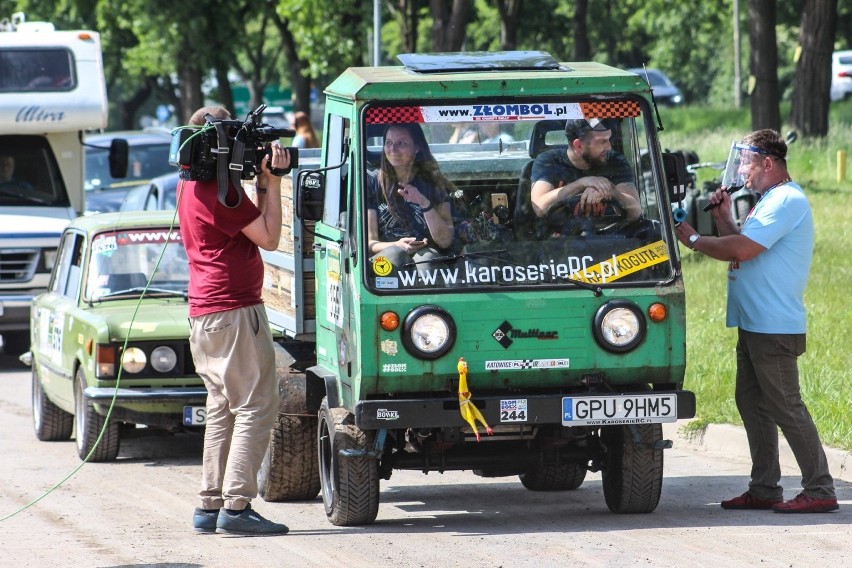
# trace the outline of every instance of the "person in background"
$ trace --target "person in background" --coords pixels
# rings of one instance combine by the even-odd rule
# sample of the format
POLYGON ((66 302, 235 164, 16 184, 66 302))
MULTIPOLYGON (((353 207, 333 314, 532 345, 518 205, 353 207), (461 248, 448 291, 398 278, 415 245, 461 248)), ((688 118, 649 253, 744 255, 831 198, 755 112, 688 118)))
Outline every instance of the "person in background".
POLYGON ((0 187, 5 187, 26 190, 32 189, 32 186, 27 182, 14 176, 16 166, 15 159, 12 155, 6 154, 0 154, 0 187))
POLYGON ((308 116, 305 112, 300 111, 295 113, 293 125, 296 133, 292 140, 292 146, 299 148, 320 148, 320 143, 308 116))
MULTIPOLYGON (((196 531, 246 535, 267 535, 286 534, 288 529, 285 525, 267 520, 251 508, 251 500, 258 495, 257 474, 269 442, 270 432, 280 405, 272 337, 261 297, 263 266, 258 247, 274 251, 279 243, 282 220, 280 189, 281 177, 289 171, 290 155, 275 142, 271 158, 265 157, 256 179, 255 202, 250 200, 228 180, 228 194, 222 201, 236 204, 228 207, 218 199, 218 178, 184 167, 180 172, 181 180, 178 190, 178 211, 181 233, 189 263, 189 292, 190 345, 194 364, 208 391, 199 507, 193 513, 193 526, 196 531)), ((191 125, 205 125, 207 115, 213 120, 230 120, 227 109, 215 106, 198 109, 189 120, 191 125)))
POLYGON ((448 195, 455 189, 441 172, 425 138, 423 131, 418 124, 393 124, 385 131, 381 164, 377 175, 368 177, 368 247, 370 257, 384 256, 393 266, 398 267, 412 260, 425 260, 439 255, 439 250, 449 248, 453 238, 453 225, 448 195))
POLYGON ((739 173, 744 177, 746 186, 761 196, 739 229, 731 216, 731 197, 720 188, 711 196, 712 214, 721 236, 701 236, 685 222, 675 228, 680 241, 697 252, 728 263, 727 327, 738 327, 735 400, 745 428, 752 458, 751 478, 748 490, 740 496, 720 502, 723 509, 770 509, 779 513, 819 513, 837 510, 838 504, 825 453, 815 425, 801 397, 797 361, 806 348, 806 316, 804 298, 814 247, 814 226, 810 205, 801 187, 791 180, 786 164, 787 144, 777 131, 766 129, 750 133, 742 140, 739 173), (780 470, 778 428, 783 432, 802 473, 802 493, 784 502, 780 470))

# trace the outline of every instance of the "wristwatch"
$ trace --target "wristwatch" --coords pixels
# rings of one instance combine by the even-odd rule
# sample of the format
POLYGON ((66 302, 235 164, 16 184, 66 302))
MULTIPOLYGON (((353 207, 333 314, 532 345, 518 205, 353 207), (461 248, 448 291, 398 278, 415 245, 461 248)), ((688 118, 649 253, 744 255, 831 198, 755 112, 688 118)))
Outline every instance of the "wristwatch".
POLYGON ((695 234, 690 235, 688 238, 688 244, 689 248, 694 250, 695 243, 701 238, 700 234, 695 233, 695 234))

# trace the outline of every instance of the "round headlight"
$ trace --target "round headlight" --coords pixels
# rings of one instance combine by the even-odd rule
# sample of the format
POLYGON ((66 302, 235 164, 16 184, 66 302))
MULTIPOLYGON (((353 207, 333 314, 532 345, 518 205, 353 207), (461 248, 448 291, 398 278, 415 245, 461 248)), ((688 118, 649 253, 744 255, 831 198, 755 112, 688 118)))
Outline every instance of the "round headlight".
POLYGON ((435 306, 422 306, 412 311, 405 319, 403 330, 403 343, 407 350, 414 356, 426 359, 435 359, 443 355, 450 350, 454 342, 456 333, 454 322, 449 314, 442 309, 435 306))
POLYGON ((157 372, 165 373, 173 370, 177 362, 177 356, 175 352, 171 347, 165 346, 161 346, 154 349, 151 354, 151 365, 157 372))
POLYGON ((626 352, 638 346, 644 338, 646 327, 645 320, 637 305, 623 300, 614 300, 601 307, 596 314, 594 324, 595 336, 601 346, 608 350, 616 352, 626 352))
POLYGON ((136 347, 130 347, 122 353, 121 363, 124 370, 129 373, 140 373, 145 367, 147 360, 145 353, 140 349, 136 347))

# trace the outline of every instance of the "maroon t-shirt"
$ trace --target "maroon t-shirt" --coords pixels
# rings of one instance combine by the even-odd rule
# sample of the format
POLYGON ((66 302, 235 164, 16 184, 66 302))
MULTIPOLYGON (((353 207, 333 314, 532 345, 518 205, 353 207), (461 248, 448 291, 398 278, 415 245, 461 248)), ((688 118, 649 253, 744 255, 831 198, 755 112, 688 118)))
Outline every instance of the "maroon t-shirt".
MULTIPOLYGON (((263 275, 263 265, 258 247, 240 231, 262 214, 245 194, 239 206, 234 208, 227 208, 218 201, 218 182, 182 181, 178 185, 181 234, 189 262, 189 316, 193 317, 255 305, 262 303, 261 294, 263 275)), ((238 190, 229 181, 229 197, 234 199, 238 190)))

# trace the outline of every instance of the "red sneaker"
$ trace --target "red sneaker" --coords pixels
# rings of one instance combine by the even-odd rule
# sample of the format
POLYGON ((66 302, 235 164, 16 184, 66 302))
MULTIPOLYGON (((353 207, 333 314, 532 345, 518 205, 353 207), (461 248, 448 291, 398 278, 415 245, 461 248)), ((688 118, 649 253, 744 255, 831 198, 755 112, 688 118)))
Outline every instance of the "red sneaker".
POLYGON ((741 495, 732 499, 721 502, 721 507, 725 509, 755 509, 766 510, 771 509, 776 506, 783 503, 783 498, 778 498, 766 500, 757 498, 753 496, 747 491, 741 495))
POLYGON ((803 493, 792 499, 775 505, 771 509, 778 513, 825 513, 837 510, 839 506, 836 498, 824 499, 814 498, 803 493))

